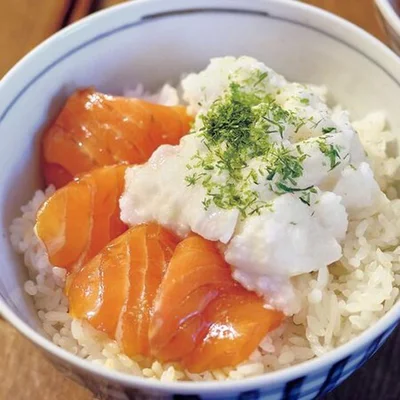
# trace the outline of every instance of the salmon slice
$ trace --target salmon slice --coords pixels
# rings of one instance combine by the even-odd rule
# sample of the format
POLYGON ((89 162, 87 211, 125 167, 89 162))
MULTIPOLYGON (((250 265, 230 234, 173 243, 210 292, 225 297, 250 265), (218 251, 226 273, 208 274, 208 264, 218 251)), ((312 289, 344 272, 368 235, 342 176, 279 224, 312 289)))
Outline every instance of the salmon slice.
POLYGON ((148 329, 153 307, 153 302, 162 279, 179 239, 172 233, 156 224, 147 224, 133 227, 110 243, 95 257, 73 276, 69 287, 68 296, 71 316, 87 320, 93 327, 106 333, 111 337, 116 339, 127 356, 141 355, 146 356, 150 355, 148 336, 148 329))
POLYGON ((169 107, 151 103, 138 99, 111 96, 96 92, 92 89, 77 90, 67 101, 64 107, 56 119, 46 131, 43 137, 42 146, 43 166, 44 176, 47 184, 53 184, 59 189, 77 175, 102 166, 124 163, 133 164, 140 164, 146 162, 157 147, 163 144, 177 145, 181 137, 189 131, 192 119, 186 112, 186 108, 181 106, 169 107))
POLYGON ((264 308, 264 303, 255 293, 249 292, 245 293, 246 289, 240 288, 239 292, 223 295, 210 304, 205 311, 205 319, 212 322, 204 338, 191 354, 187 355, 183 360, 183 365, 190 371, 196 373, 229 366, 233 367, 248 359, 266 335, 272 330, 278 327, 283 319, 283 314, 275 310, 264 308))
POLYGON ((264 301, 254 293, 248 291, 232 278, 231 269, 218 250, 216 244, 193 234, 178 245, 162 282, 154 306, 154 312, 150 323, 149 334, 150 345, 153 356, 162 361, 178 361, 191 372, 200 372, 221 367, 234 366, 247 359, 267 333, 279 325, 283 317, 282 313, 264 307, 264 301))
POLYGON ((124 188, 124 174, 127 166, 122 165, 99 168, 81 176, 55 192, 40 208, 37 215, 35 230, 38 237, 45 245, 50 262, 56 266, 65 268, 70 272, 76 271, 99 252, 107 243, 127 230, 127 226, 120 220, 119 200, 124 188))

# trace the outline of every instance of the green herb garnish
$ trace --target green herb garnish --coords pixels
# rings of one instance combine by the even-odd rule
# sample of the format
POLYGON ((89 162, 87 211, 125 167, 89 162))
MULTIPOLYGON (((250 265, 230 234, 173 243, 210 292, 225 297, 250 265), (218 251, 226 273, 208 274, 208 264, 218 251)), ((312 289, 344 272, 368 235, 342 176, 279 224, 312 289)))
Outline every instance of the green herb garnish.
POLYGON ((338 166, 341 162, 340 149, 337 145, 330 144, 326 142, 327 137, 320 136, 318 139, 319 150, 329 159, 330 165, 330 170, 332 170, 338 166))
POLYGON ((324 127, 323 129, 322 127, 322 132, 325 134, 327 134, 335 131, 335 133, 337 129, 335 128, 337 127, 324 127))
POLYGON ((262 81, 268 77, 268 73, 266 72, 259 72, 256 82, 254 83, 254 87, 255 86, 259 85, 262 81))
MULTIPOLYGON (((202 203, 207 210, 213 204, 222 209, 238 209, 243 217, 260 213, 263 209, 272 207, 270 202, 260 200, 260 194, 257 189, 257 185, 266 185, 277 194, 299 192, 306 202, 313 188, 297 188, 297 179, 303 175, 303 161, 309 156, 298 146, 292 150, 273 140, 273 134, 284 138, 287 127, 291 126, 297 130, 307 122, 303 119, 298 118, 293 112, 283 109, 271 96, 247 91, 237 83, 232 82, 227 93, 212 104, 208 112, 201 116, 202 126, 197 134, 201 137, 207 151, 201 154, 196 153, 187 167, 192 172, 184 178, 189 186, 200 184, 206 189, 206 196, 202 203), (249 168, 250 162, 257 158, 257 168, 249 168), (223 174, 223 184, 215 178, 223 174)), ((268 73, 259 73, 253 81, 255 86, 268 77, 268 73)))

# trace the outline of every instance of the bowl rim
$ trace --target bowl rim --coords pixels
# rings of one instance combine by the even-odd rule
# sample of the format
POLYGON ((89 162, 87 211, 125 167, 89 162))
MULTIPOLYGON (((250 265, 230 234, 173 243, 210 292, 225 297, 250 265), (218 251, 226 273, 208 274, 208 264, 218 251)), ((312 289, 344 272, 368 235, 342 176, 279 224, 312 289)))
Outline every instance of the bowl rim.
MULTIPOLYGON (((195 382, 191 381, 175 382, 150 381, 142 377, 135 376, 98 366, 71 353, 59 347, 36 331, 15 314, 0 295, 0 312, 17 330, 43 350, 68 365, 72 365, 79 370, 128 387, 134 387, 146 390, 158 390, 163 392, 189 394, 198 393, 205 394, 217 391, 223 392, 244 391, 268 386, 275 388, 284 383, 309 374, 332 365, 371 344, 372 341, 382 336, 388 331, 395 328, 400 317, 400 302, 396 303, 387 313, 374 324, 355 338, 335 349, 321 356, 284 369, 237 381, 207 381, 195 382)), ((60 31, 52 36, 30 52, 9 71, 0 82, 0 92, 24 71, 25 65, 56 43, 63 42, 72 34, 81 33, 82 28, 91 24, 98 24, 110 17, 115 16, 128 10, 138 10, 137 14, 140 15, 139 8, 145 5, 152 6, 157 14, 157 6, 162 4, 165 0, 137 0, 133 2, 128 2, 93 14, 60 31)), ((376 38, 350 22, 328 12, 313 6, 295 1, 269 0, 258 0, 260 7, 264 4, 274 7, 304 12, 315 18, 323 20, 328 24, 337 25, 342 30, 355 37, 364 45, 379 51, 380 55, 386 57, 386 61, 395 62, 398 66, 400 78, 400 61, 395 54, 376 38)), ((242 8, 244 3, 252 9, 245 0, 229 0, 231 4, 240 4, 242 8)), ((214 0, 214 4, 227 4, 226 0, 214 0)), ((328 32, 319 31, 340 41, 342 41, 328 32)), ((308 28, 315 29, 314 27, 308 25, 308 28)), ((186 9, 194 8, 186 6, 186 9)))
POLYGON ((393 6, 392 2, 389 0, 375 0, 375 3, 378 9, 381 13, 383 17, 389 24, 399 37, 400 37, 400 18, 399 16, 394 9, 393 6))

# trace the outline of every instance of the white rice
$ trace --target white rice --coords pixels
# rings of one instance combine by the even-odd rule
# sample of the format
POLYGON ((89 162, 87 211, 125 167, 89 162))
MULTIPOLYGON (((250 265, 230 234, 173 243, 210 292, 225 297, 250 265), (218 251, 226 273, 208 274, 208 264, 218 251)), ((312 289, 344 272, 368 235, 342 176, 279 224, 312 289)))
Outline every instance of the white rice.
MULTIPOLYGON (((132 359, 121 353, 117 343, 83 321, 71 319, 68 313, 68 301, 63 293, 65 270, 50 265, 44 249, 34 234, 34 228, 36 213, 41 203, 55 191, 51 186, 45 192, 37 191, 31 201, 21 208, 22 216, 14 220, 10 228, 12 243, 16 251, 23 255, 29 277, 24 286, 25 290, 32 298, 45 332, 56 345, 92 362, 109 368, 150 379, 165 381, 188 380, 236 380, 284 368, 321 355, 348 341, 373 324, 389 310, 399 297, 400 275, 400 200, 396 199, 397 191, 394 185, 398 179, 400 161, 393 146, 393 134, 385 130, 385 116, 381 113, 374 113, 353 125, 358 129, 364 146, 370 157, 379 184, 393 200, 382 199, 371 216, 351 221, 343 249, 343 259, 318 273, 301 276, 295 279, 295 287, 303 294, 299 299, 302 303, 301 311, 268 336, 248 360, 235 368, 227 368, 195 374, 184 371, 174 363, 163 364, 140 357, 132 359)), ((173 88, 167 87, 164 91, 164 103, 173 104, 176 100, 173 88)), ((133 94, 143 94, 143 88, 139 87, 133 94)))

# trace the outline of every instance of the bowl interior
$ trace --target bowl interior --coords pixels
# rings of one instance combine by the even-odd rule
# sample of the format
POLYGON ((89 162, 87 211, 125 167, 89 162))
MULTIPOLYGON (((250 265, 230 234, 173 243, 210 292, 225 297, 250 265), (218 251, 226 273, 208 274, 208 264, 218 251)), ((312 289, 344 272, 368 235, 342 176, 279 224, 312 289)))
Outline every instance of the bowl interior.
POLYGON ((375 110, 385 110, 392 129, 400 131, 400 114, 398 110, 400 67, 388 56, 382 58, 373 39, 348 36, 328 20, 324 21, 325 14, 312 13, 306 8, 278 1, 254 1, 250 4, 245 0, 192 1, 188 10, 185 0, 167 1, 140 2, 92 17, 53 38, 34 52, 6 77, 0 87, 0 133, 2 140, 0 148, 0 215, 3 233, 0 240, 1 263, 0 294, 17 315, 35 329, 39 329, 38 321, 29 298, 24 295, 23 284, 27 277, 20 257, 15 254, 8 239, 8 230, 11 222, 19 213, 20 206, 28 201, 42 184, 39 162, 40 131, 56 114, 69 94, 79 87, 94 86, 100 90, 118 94, 140 82, 148 89, 155 89, 165 82, 177 83, 182 74, 204 68, 211 57, 230 55, 249 55, 257 58, 291 80, 329 86, 332 100, 349 109, 355 119, 375 110))

